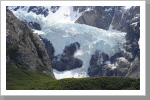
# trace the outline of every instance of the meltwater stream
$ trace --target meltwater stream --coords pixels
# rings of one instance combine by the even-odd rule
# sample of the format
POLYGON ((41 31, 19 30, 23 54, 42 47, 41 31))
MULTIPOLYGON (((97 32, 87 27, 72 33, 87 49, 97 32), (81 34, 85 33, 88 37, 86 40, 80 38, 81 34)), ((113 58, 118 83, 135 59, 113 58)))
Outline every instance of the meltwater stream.
POLYGON ((117 53, 118 52, 122 49, 123 49, 123 44, 125 41, 125 37, 126 33, 117 32, 113 31, 108 31, 101 29, 93 27, 86 25, 74 23, 60 23, 56 21, 52 21, 47 18, 45 18, 42 16, 40 16, 34 15, 30 13, 25 15, 25 13, 20 14, 16 13, 16 16, 21 20, 25 20, 29 22, 36 22, 40 24, 42 29, 43 30, 39 31, 35 30, 34 33, 38 33, 42 38, 45 38, 51 42, 55 50, 54 56, 55 55, 62 54, 65 47, 66 46, 71 44, 72 43, 78 42, 80 44, 80 48, 73 56, 83 61, 83 66, 80 68, 75 69, 67 71, 64 71, 60 72, 54 69, 54 74, 57 79, 68 78, 73 78, 71 77, 77 78, 88 77, 87 71, 89 66, 89 61, 90 63, 91 56, 96 50, 100 50, 105 53, 110 57, 117 53))

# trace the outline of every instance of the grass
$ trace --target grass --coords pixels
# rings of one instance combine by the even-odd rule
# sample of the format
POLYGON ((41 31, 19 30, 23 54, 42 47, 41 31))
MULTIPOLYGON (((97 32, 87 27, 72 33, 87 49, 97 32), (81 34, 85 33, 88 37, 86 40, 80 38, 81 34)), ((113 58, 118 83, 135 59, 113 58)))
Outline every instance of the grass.
POLYGON ((6 79, 7 83, 6 84, 6 89, 9 90, 139 90, 140 88, 140 80, 138 79, 127 78, 111 77, 97 77, 79 78, 80 79, 74 78, 70 78, 58 80, 52 78, 40 72, 33 72, 26 69, 26 67, 18 65, 11 64, 7 64, 7 67, 6 72, 7 70, 6 79))
POLYGON ((17 66, 13 64, 7 64, 6 69, 6 89, 9 90, 26 90, 41 89, 41 87, 46 83, 54 80, 56 80, 40 72, 33 72, 26 69, 26 67, 18 65, 17 66))

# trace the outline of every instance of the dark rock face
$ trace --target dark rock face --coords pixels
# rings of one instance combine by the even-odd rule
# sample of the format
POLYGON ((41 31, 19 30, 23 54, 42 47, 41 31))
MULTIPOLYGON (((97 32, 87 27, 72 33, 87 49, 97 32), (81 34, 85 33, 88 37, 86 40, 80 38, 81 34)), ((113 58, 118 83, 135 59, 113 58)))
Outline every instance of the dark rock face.
POLYGON ((73 56, 74 53, 80 48, 80 44, 77 42, 71 44, 67 46, 66 46, 63 52, 72 56, 73 56))
POLYGON ((35 71, 39 71, 45 73, 51 77, 55 78, 54 77, 50 61, 49 62, 49 57, 47 53, 45 48, 44 47, 42 42, 39 37, 35 34, 31 33, 32 32, 28 30, 30 29, 25 27, 27 27, 27 25, 25 25, 15 17, 11 11, 7 10, 6 13, 6 48, 7 60, 6 58, 7 63, 12 63, 16 65, 17 66, 18 64, 22 66, 25 66, 28 70, 35 71))
POLYGON ((14 44, 16 44, 23 39, 23 34, 27 31, 24 29, 25 28, 24 27, 20 21, 15 17, 11 11, 7 10, 6 13, 7 17, 6 15, 7 19, 6 17, 6 27, 7 25, 6 30, 6 34, 7 32, 6 37, 6 46, 7 48, 13 45, 14 44), (13 28, 16 26, 17 26, 17 28, 13 28), (14 23, 17 22, 19 23, 14 23), (24 30, 25 30, 24 32, 23 30, 24 30), (11 25, 12 24, 14 25, 11 25))
POLYGON ((60 71, 70 70, 73 69, 82 67, 83 63, 81 60, 74 57, 73 56, 76 51, 80 48, 80 44, 78 42, 74 42, 76 43, 73 43, 65 47, 63 54, 62 54, 55 56, 54 57, 52 61, 52 67, 57 70, 60 71))
POLYGON ((59 6, 51 6, 51 8, 50 8, 53 13, 54 13, 61 7, 59 6))
POLYGON ((116 30, 122 31, 123 32, 127 32, 128 28, 127 30, 128 26, 128 23, 129 25, 130 21, 133 21, 131 20, 137 17, 139 17, 140 11, 140 7, 138 6, 134 6, 129 9, 125 11, 125 10, 121 8, 123 7, 116 7, 115 10, 114 19, 113 17, 112 25, 113 27, 112 28, 116 30))
POLYGON ((32 29, 41 30, 41 28, 40 24, 39 24, 35 22, 29 22, 29 25, 32 29))
POLYGON ((127 75, 127 77, 138 78, 140 78, 140 61, 137 57, 132 63, 130 67, 129 71, 127 75))
POLYGON ((33 32, 27 21, 21 21, 27 31, 32 32, 33 32))
POLYGON ((113 70, 114 65, 107 65, 103 66, 101 77, 102 76, 116 77, 117 75, 117 69, 115 67, 113 70))
POLYGON ((126 59, 123 57, 122 58, 118 58, 116 62, 117 72, 117 76, 121 77, 125 77, 128 72, 130 66, 130 62, 126 59))
POLYGON ((104 63, 109 60, 109 56, 106 54, 102 52, 97 50, 98 51, 94 51, 96 52, 92 55, 90 62, 90 67, 88 69, 88 75, 91 77, 95 77, 102 76, 103 72, 102 69, 103 71, 103 66, 107 64, 104 63))
POLYGON ((41 14, 45 16, 45 17, 50 13, 48 12, 49 10, 44 7, 40 6, 30 6, 28 10, 28 12, 32 11, 33 12, 37 14, 37 15, 41 14))
POLYGON ((123 52, 118 52, 120 53, 117 53, 114 55, 110 57, 110 61, 113 63, 118 59, 116 58, 123 57, 123 52))
MULTIPOLYGON (((33 22, 21 21, 24 26, 25 26, 28 31, 31 31, 32 29, 41 30, 41 28, 40 24, 39 24, 35 22, 33 22)), ((32 32, 33 32, 33 31, 32 30, 32 32)))
POLYGON ((74 57, 67 54, 62 54, 60 55, 59 55, 55 57, 54 58, 52 62, 52 67, 57 70, 60 71, 70 70, 73 69, 82 67, 83 63, 82 61, 76 58, 74 58, 74 57))
POLYGON ((128 26, 128 30, 127 33, 126 38, 128 42, 126 44, 126 51, 131 52, 135 59, 135 56, 138 56, 139 60, 140 59, 139 55, 140 57, 140 52, 139 54, 140 51, 138 42, 140 37, 140 28, 139 30, 140 26, 140 21, 136 21, 138 22, 133 22, 128 26))
POLYGON ((50 59, 52 61, 54 57, 54 53, 55 51, 53 46, 51 42, 46 39, 44 39, 41 37, 40 37, 42 40, 46 49, 50 59))
POLYGON ((97 64, 105 64, 103 63, 109 60, 109 56, 106 54, 102 52, 97 50, 92 56, 90 62, 90 64, 91 66, 97 64))
POLYGON ((134 6, 127 10, 124 9, 124 6, 96 6, 93 10, 84 12, 75 22, 76 23, 84 24, 107 30, 109 29, 110 25, 112 25, 112 29, 118 30, 123 32, 127 32, 128 25, 133 18, 139 17, 140 11, 140 7, 138 6, 134 6))
POLYGON ((114 14, 114 7, 104 6, 96 6, 94 9, 94 10, 84 12, 75 22, 76 23, 84 24, 100 28, 107 30, 108 30, 110 24, 111 24, 114 14))

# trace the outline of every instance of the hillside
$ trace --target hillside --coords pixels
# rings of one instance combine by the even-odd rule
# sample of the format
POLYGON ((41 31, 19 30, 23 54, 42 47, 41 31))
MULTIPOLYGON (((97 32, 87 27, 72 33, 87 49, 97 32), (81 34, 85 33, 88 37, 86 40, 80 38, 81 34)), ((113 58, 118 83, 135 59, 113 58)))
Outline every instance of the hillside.
POLYGON ((43 45, 42 41, 40 39, 37 35, 32 33, 31 29, 24 23, 24 25, 18 18, 14 16, 12 12, 8 10, 6 10, 6 54, 7 58, 6 61, 7 65, 12 64, 14 64, 17 69, 20 66, 25 66, 25 68, 31 71, 38 71, 44 73, 45 73, 51 77, 55 78, 54 77, 53 72, 49 58, 48 54, 47 54, 46 50, 43 45))
POLYGON ((6 89, 9 90, 139 90, 140 88, 140 80, 138 79, 127 78, 111 77, 97 77, 79 78, 69 78, 58 80, 51 78, 47 75, 40 72, 35 72, 27 70, 25 67, 21 66, 18 67, 20 68, 16 68, 15 65, 11 64, 10 64, 8 65, 7 66, 7 82, 6 89))

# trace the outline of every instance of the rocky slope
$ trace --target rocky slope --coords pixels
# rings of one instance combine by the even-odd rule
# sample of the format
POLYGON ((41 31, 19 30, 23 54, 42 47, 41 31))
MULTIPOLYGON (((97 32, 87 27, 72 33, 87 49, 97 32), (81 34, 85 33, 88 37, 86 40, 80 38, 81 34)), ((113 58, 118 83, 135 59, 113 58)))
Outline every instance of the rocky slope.
POLYGON ((113 18, 112 16, 114 16, 114 7, 101 6, 99 7, 95 7, 94 10, 84 12, 75 22, 77 23, 84 24, 100 28, 107 30, 108 30, 109 26, 110 25, 113 18))
POLYGON ((54 77, 51 65, 48 54, 47 54, 46 50, 43 45, 43 43, 37 35, 32 33, 32 32, 28 26, 27 24, 23 23, 14 16, 12 12, 7 9, 6 12, 6 38, 7 60, 6 58, 7 64, 8 64, 12 63, 16 65, 16 67, 20 66, 25 66, 28 70, 35 71, 39 71, 45 73, 51 77, 55 78, 54 77))
POLYGON ((127 27, 130 22, 132 18, 138 18, 140 14, 140 7, 138 6, 134 6, 130 8, 127 9, 125 6, 96 6, 93 10, 87 11, 82 14, 83 15, 79 17, 75 22, 77 23, 84 24, 100 28, 107 30, 110 28, 124 32, 127 32, 127 27))
POLYGON ((126 42, 124 45, 124 50, 123 50, 119 53, 118 53, 111 57, 107 57, 107 54, 100 53, 96 51, 95 54, 92 55, 90 62, 90 66, 88 70, 88 73, 91 77, 96 76, 112 76, 127 77, 140 78, 140 51, 139 47, 140 31, 140 18, 139 16, 140 12, 139 7, 132 7, 126 12, 120 12, 123 10, 118 10, 122 8, 120 7, 112 7, 108 9, 109 13, 106 14, 113 13, 109 15, 113 15, 109 18, 108 16, 108 19, 112 19, 113 20, 108 22, 108 23, 105 21, 109 21, 104 17, 105 18, 99 17, 105 15, 107 7, 96 7, 93 11, 85 12, 76 22, 93 26, 107 30, 108 30, 108 26, 111 25, 112 28, 116 30, 123 31, 127 33, 126 36, 126 42), (93 18, 94 19, 90 20, 86 18, 91 18, 89 17, 93 18), (92 13, 92 16, 88 15, 88 13, 92 13), (108 63, 103 63, 107 61, 111 61, 108 63), (100 23, 97 22, 97 20, 100 20, 100 23), (91 17, 94 16, 96 17, 91 17), (98 26, 101 25, 103 26, 98 26))

